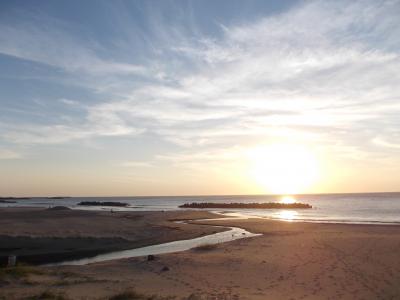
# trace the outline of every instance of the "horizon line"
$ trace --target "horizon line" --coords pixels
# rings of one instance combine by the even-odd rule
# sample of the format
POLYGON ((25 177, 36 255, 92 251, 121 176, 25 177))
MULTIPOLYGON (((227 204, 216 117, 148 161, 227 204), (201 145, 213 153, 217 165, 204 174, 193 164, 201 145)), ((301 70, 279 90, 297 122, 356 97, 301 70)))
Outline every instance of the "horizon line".
POLYGON ((286 193, 278 194, 208 194, 186 195, 133 195, 111 196, 98 195, 92 196, 73 196, 63 195, 41 196, 0 196, 0 200, 2 198, 52 198, 56 197, 65 198, 115 198, 125 198, 129 197, 138 198, 160 198, 165 197, 163 198, 172 197, 212 197, 235 196, 296 196, 319 195, 340 195, 363 194, 393 194, 400 193, 400 191, 389 191, 387 192, 343 192, 321 193, 301 193, 293 194, 289 193, 285 194, 286 193))

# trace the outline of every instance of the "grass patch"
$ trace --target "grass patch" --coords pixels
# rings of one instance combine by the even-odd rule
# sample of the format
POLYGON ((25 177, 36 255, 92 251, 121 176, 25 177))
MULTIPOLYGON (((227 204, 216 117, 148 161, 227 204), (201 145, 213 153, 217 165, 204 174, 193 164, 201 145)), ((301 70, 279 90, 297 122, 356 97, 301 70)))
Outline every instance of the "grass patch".
POLYGON ((54 293, 50 291, 45 291, 40 294, 33 296, 25 298, 25 300, 69 300, 64 295, 59 293, 57 294, 54 293))
POLYGON ((217 244, 203 244, 193 248, 193 250, 198 251, 210 251, 214 250, 218 248, 217 244))
POLYGON ((76 274, 76 273, 68 271, 63 271, 61 272, 55 272, 56 275, 59 275, 64 278, 74 277, 81 276, 76 274))
POLYGON ((174 297, 160 297, 156 295, 152 295, 150 296, 141 294, 136 292, 132 290, 128 290, 110 297, 108 300, 171 300, 176 298, 174 297))
POLYGON ((32 279, 29 277, 25 278, 24 278, 20 280, 20 283, 25 285, 29 285, 31 286, 40 284, 40 282, 36 280, 32 279))
POLYGON ((126 291, 121 293, 120 293, 113 296, 108 299, 111 300, 140 300, 155 299, 138 293, 134 291, 126 291))
POLYGON ((28 277, 30 275, 40 275, 44 274, 44 271, 34 267, 26 265, 18 265, 14 267, 10 267, 2 268, 0 270, 0 279, 12 278, 13 279, 19 279, 28 277))
POLYGON ((90 283, 97 283, 106 282, 106 280, 94 279, 92 279, 88 277, 80 277, 82 278, 74 279, 69 279, 71 280, 66 279, 62 279, 54 281, 51 285, 57 287, 64 286, 68 286, 81 284, 90 283))

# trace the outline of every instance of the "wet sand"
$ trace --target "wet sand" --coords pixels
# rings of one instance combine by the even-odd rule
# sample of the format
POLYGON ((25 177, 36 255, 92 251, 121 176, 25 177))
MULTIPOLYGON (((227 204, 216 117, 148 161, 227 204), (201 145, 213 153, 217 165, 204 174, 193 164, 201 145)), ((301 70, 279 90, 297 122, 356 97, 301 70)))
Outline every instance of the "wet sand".
MULTIPOLYGON (((68 266, 53 268, 40 268, 44 274, 31 274, 28 278, 5 282, 1 291, 6 299, 19 298, 49 290, 55 293, 62 293, 68 299, 108 299, 114 295, 130 289, 145 294, 157 294, 161 296, 176 296, 178 300, 182 298, 197 299, 399 299, 400 292, 400 226, 354 225, 332 224, 293 223, 258 219, 202 222, 201 223, 237 226, 256 233, 262 233, 262 236, 234 241, 203 250, 194 250, 157 256, 155 261, 148 261, 143 257, 104 262, 86 266, 68 266)), ((185 227, 197 225, 182 225, 182 231, 185 227)))
POLYGON ((107 252, 134 248, 173 241, 179 239, 188 239, 225 230, 217 227, 178 224, 171 221, 178 220, 212 218, 216 215, 206 212, 198 212, 194 213, 189 211, 163 212, 122 212, 71 210, 52 210, 33 208, 5 208, 0 210, 0 264, 5 264, 8 255, 13 254, 18 256, 20 261, 32 264, 52 262, 69 259, 85 257, 107 252))

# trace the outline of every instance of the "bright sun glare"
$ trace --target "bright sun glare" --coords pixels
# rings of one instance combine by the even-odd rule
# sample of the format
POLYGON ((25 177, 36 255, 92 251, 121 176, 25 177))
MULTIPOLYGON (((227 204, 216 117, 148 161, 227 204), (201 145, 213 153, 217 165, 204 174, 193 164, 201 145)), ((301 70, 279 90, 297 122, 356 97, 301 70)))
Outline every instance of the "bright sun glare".
POLYGON ((291 221, 295 220, 298 214, 296 211, 284 210, 285 211, 280 211, 277 216, 279 219, 287 221, 291 221))
POLYGON ((296 201, 293 197, 289 196, 285 196, 281 198, 280 203, 288 204, 292 204, 296 202, 296 201))
POLYGON ((311 150, 303 146, 286 144, 275 144, 273 145, 263 146, 255 148, 248 152, 251 164, 251 175, 257 183, 264 187, 269 192, 279 194, 294 194, 302 192, 316 182, 318 178, 318 163, 316 157, 311 150))

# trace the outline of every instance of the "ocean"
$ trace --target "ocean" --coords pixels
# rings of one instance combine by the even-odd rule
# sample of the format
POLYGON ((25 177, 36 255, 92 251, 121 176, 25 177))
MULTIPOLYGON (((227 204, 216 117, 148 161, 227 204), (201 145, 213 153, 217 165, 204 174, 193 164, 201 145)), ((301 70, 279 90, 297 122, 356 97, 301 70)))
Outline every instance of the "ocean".
MULTIPOLYGON (((357 194, 325 194, 291 195, 297 202, 308 203, 314 207, 310 209, 268 210, 256 209, 236 209, 210 210, 232 216, 252 216, 293 222, 298 221, 329 223, 381 224, 400 224, 400 193, 359 193, 357 194)), ((82 201, 113 201, 129 203, 129 207, 119 208, 113 207, 112 210, 146 211, 165 210, 179 210, 178 206, 185 203, 196 202, 220 202, 224 203, 239 202, 247 203, 278 202, 285 196, 273 195, 226 195, 224 196, 174 196, 152 197, 76 197, 60 199, 53 199, 37 197, 26 199, 16 200, 16 203, 0 203, 0 207, 14 206, 16 207, 27 206, 42 207, 65 206, 75 209, 110 210, 110 207, 87 207, 76 205, 82 201)))

